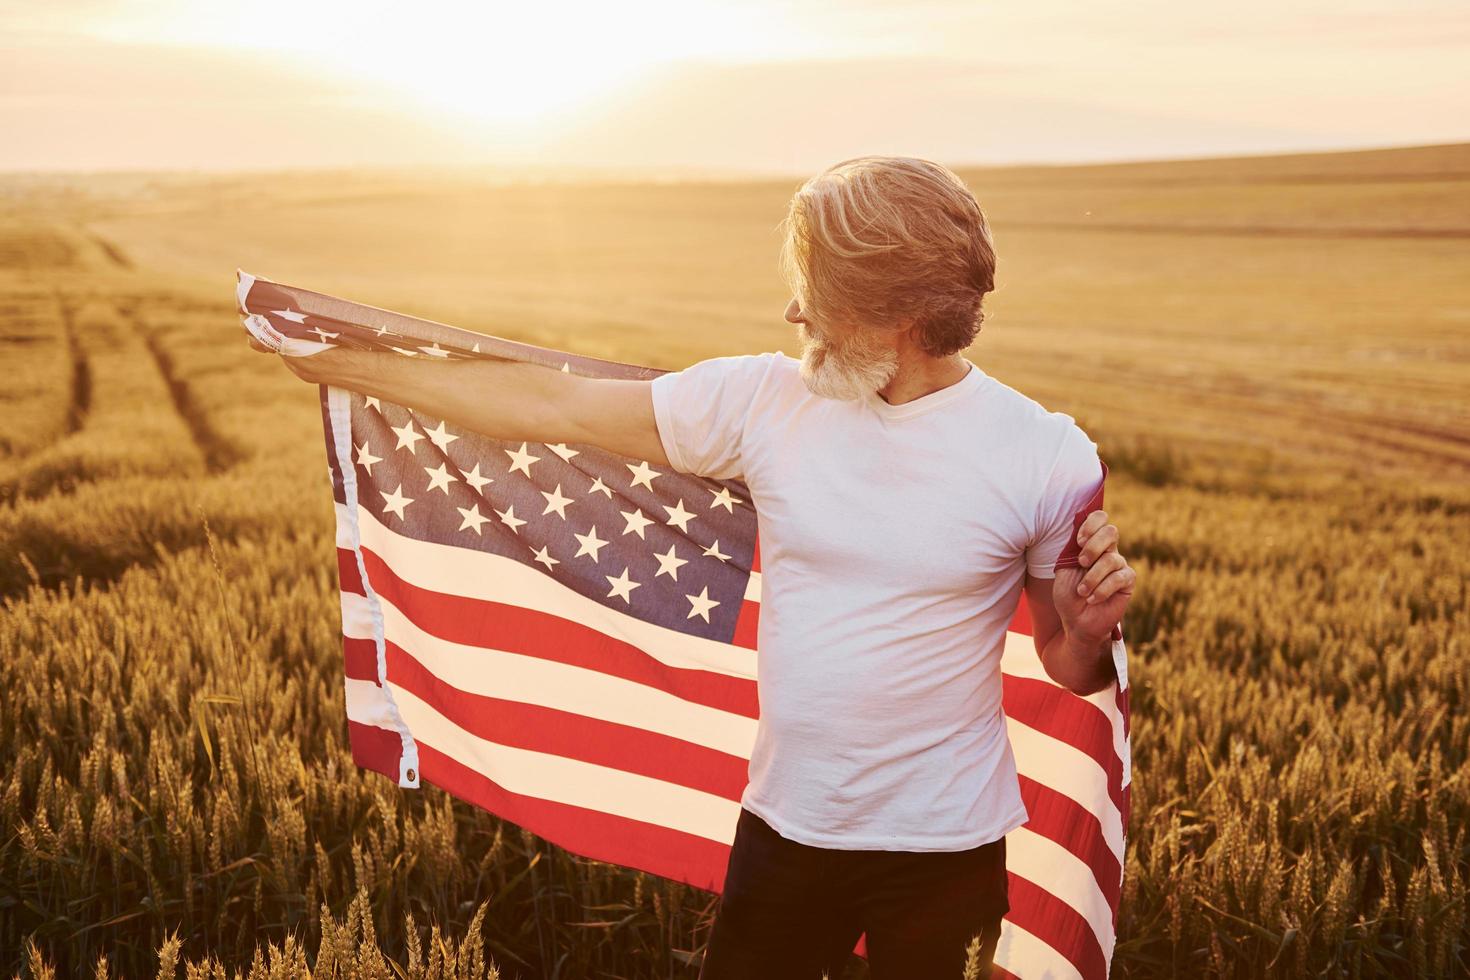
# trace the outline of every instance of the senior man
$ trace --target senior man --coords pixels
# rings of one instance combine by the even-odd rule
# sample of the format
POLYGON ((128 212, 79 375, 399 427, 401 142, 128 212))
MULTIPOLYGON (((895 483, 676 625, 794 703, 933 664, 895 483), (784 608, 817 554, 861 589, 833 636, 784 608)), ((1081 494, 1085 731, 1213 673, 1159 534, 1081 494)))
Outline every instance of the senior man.
POLYGON ((864 933, 874 980, 958 980, 971 952, 988 976, 1008 902, 1004 836, 1027 821, 1002 709, 1001 656, 1005 634, 1024 589, 1041 662, 1053 680, 1082 695, 1114 682, 1110 637, 1133 593, 1136 575, 1117 550, 1118 532, 1099 509, 1074 532, 1073 514, 1093 496, 1103 473, 1096 445, 1068 414, 1045 409, 961 355, 981 331, 983 296, 994 289, 995 250, 983 211, 960 177, 934 162, 908 157, 867 156, 844 161, 804 182, 788 205, 780 265, 794 296, 784 313, 802 341, 800 359, 780 351, 710 358, 649 380, 596 379, 513 361, 424 359, 340 348, 282 361, 301 378, 378 396, 498 439, 591 444, 657 465, 717 479, 744 477, 758 517, 763 577, 757 660, 759 721, 725 882, 700 974, 701 980, 839 980, 858 936, 864 933), (1053 573, 1057 557, 1076 532, 1081 566, 1053 573))

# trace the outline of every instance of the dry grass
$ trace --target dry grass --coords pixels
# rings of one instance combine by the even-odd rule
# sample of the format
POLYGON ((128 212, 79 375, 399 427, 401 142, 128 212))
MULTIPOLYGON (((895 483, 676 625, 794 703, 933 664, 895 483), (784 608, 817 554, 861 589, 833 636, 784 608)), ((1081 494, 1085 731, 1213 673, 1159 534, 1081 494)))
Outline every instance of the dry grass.
MULTIPOLYGON (((447 183, 268 186, 196 179, 29 191, 20 218, 0 231, 0 401, 8 411, 0 457, 0 742, 10 763, 0 775, 0 969, 24 976, 273 975, 581 977, 694 977, 714 905, 708 893, 577 857, 432 787, 409 793, 353 767, 345 738, 331 506, 315 391, 246 346, 231 304, 234 267, 540 344, 671 367, 717 353, 796 348, 774 268, 774 227, 790 185, 494 188, 447 183)), ((1088 428, 1115 472, 1108 508, 1142 583, 1127 623, 1134 660, 1134 808, 1115 973, 1119 976, 1459 976, 1469 968, 1470 682, 1470 489, 1470 288, 1462 274, 1463 240, 1407 234, 1470 230, 1467 148, 1283 159, 968 174, 996 225, 1002 286, 972 360, 1088 428), (1085 210, 1143 231, 1097 229, 1085 210)))

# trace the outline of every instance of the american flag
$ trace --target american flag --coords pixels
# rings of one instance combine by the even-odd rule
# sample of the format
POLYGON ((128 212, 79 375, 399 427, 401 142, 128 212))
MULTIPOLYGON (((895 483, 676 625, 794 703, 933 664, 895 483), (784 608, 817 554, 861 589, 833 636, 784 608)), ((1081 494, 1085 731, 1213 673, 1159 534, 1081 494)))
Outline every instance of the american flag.
MULTIPOLYGON (((408 407, 325 384, 319 390, 336 523, 348 724, 354 763, 415 789, 425 780, 578 855, 681 881, 716 893, 721 891, 757 724, 756 641, 761 604, 761 564, 756 512, 743 481, 710 479, 659 468, 585 444, 507 442, 452 428, 408 407)), ((1118 681, 1104 692, 1080 697, 1051 681, 1037 656, 1023 592, 1002 656, 1004 708, 1029 821, 1006 838, 1010 910, 995 954, 996 976, 1105 978, 1114 950, 1130 801, 1129 711, 1124 642, 1115 627, 1112 648, 1118 681)), ((300 356, 331 345, 441 358, 505 357, 593 377, 649 379, 664 371, 533 346, 277 283, 237 270, 237 301, 245 328, 274 350, 300 356)), ((1074 527, 1103 502, 1104 463, 1096 496, 1074 517, 1074 527)), ((1075 538, 1056 565, 1077 565, 1075 538)))

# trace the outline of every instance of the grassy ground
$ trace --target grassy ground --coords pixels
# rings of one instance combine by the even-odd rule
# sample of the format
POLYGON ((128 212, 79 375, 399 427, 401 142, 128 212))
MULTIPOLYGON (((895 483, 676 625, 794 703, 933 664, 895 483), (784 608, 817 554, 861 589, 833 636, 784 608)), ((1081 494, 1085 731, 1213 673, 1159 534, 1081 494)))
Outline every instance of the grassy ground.
MULTIPOLYGON (((245 345, 233 304, 234 268, 523 341, 671 368, 721 353, 800 348, 782 312, 775 227, 794 183, 500 187, 448 179, 299 174, 268 178, 135 177, 10 183, 0 247, 0 747, 0 969, 36 976, 90 974, 101 955, 124 977, 209 958, 244 971, 257 950, 371 974, 374 955, 407 970, 419 943, 468 975, 475 935, 506 977, 694 977, 714 896, 579 858, 429 787, 412 794, 352 767, 345 739, 332 523, 315 390, 245 345)), ((1113 469, 1108 508, 1141 584, 1127 623, 1134 681, 1134 800, 1116 976, 1454 976, 1470 968, 1466 902, 1470 813, 1470 627, 1470 281, 1462 274, 1470 222, 1470 146, 1295 157, 965 172, 996 232, 999 289, 970 358, 1013 387, 1079 419, 1113 469)))

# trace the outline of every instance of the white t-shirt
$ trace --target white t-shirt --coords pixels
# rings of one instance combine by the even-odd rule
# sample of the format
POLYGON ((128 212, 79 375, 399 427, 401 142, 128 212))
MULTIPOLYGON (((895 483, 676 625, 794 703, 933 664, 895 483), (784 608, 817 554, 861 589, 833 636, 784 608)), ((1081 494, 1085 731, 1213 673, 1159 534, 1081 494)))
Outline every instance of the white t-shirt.
POLYGON ((742 803, 788 839, 825 848, 942 851, 967 849, 997 839, 1027 820, 1002 710, 1001 660, 1006 630, 1018 605, 1024 573, 1048 579, 1081 509, 1102 480, 1097 447, 1070 415, 1050 411, 973 365, 959 382, 896 406, 874 391, 854 402, 814 396, 799 376, 799 360, 781 351, 711 358, 652 379, 652 399, 662 445, 674 469, 718 479, 744 478, 757 514, 761 561, 757 670, 760 715, 742 803))

